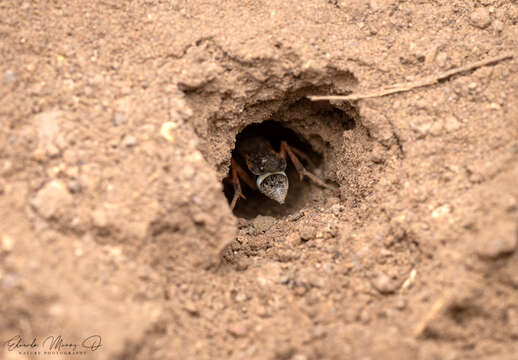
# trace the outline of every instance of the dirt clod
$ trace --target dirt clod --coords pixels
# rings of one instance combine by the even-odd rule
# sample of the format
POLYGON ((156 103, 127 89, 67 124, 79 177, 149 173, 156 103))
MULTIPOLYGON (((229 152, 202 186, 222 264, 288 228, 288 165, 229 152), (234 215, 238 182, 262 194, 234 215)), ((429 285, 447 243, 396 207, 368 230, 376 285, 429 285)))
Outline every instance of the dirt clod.
POLYGON ((50 157, 56 157, 60 152, 60 150, 57 146, 58 142, 58 137, 60 133, 60 123, 64 122, 65 112, 58 110, 51 110, 53 111, 44 112, 36 115, 33 120, 34 126, 37 132, 38 140, 38 148, 35 152, 40 158, 44 153, 50 157))
POLYGON ((236 302, 243 302, 249 299, 248 295, 242 292, 238 292, 235 296, 234 298, 236 302))
POLYGON ((500 32, 504 31, 505 27, 505 25, 502 21, 498 20, 493 21, 493 24, 492 24, 495 31, 500 32))
POLYGON ((477 252, 480 257, 490 259, 496 259, 500 257, 512 254, 516 249, 518 241, 518 233, 516 225, 512 222, 499 223, 494 227, 492 227, 479 236, 477 240, 477 252))
POLYGON ((112 119, 113 125, 118 126, 126 124, 128 120, 126 115, 124 113, 120 112, 115 112, 112 119))
POLYGON ((449 58, 447 53, 443 52, 439 52, 437 55, 435 60, 438 66, 442 68, 446 67, 447 65, 448 58, 449 58))
POLYGON ((316 229, 314 226, 310 225, 304 225, 300 230, 300 238, 304 241, 308 241, 314 239, 316 235, 316 229))
POLYGON ((292 246, 295 246, 299 245, 301 241, 301 237, 299 233, 298 232, 294 232, 292 233, 291 233, 286 236, 286 242, 292 246))
POLYGON ((265 232, 269 230, 273 225, 275 222, 275 218, 268 216, 258 215, 252 222, 252 224, 257 232, 265 232))
POLYGON ((444 127, 447 132, 452 132, 459 129, 461 126, 461 124, 458 119, 454 116, 449 116, 445 118, 444 123, 444 127))
POLYGON ((235 323, 230 325, 227 329, 228 332, 233 336, 237 338, 243 337, 247 335, 249 331, 249 326, 247 323, 241 322, 239 323, 235 323))
POLYGON ((400 310, 404 310, 407 306, 407 304, 405 300, 403 299, 399 299, 396 303, 395 305, 396 309, 400 310))
POLYGON ((487 27, 491 24, 491 20, 490 13, 488 9, 484 7, 481 7, 476 9, 471 13, 470 18, 472 24, 477 27, 481 29, 483 29, 487 27))
POLYGON ((136 145, 137 141, 137 140, 134 136, 130 135, 126 135, 123 139, 122 141, 122 145, 125 147, 132 147, 136 145))
POLYGON ((96 227, 101 228, 105 228, 108 224, 108 217, 105 210, 101 208, 97 209, 92 212, 92 217, 93 225, 96 227))
POLYGON ((73 202, 73 197, 69 192, 67 186, 60 180, 53 180, 45 184, 43 188, 39 190, 35 197, 31 200, 31 204, 40 215, 46 219, 55 218, 68 212, 69 208, 73 202))
POLYGON ((512 253, 516 247, 516 237, 511 235, 506 237, 496 236, 486 240, 488 240, 483 248, 478 250, 479 255, 483 257, 490 258, 494 259, 500 256, 512 253))
POLYGON ((195 317, 200 315, 199 310, 199 308, 197 307, 195 302, 189 300, 185 302, 183 306, 184 310, 190 314, 191 316, 195 316, 195 317))
POLYGON ((391 294, 395 292, 399 287, 400 286, 399 282, 398 282, 387 275, 382 273, 379 273, 372 281, 373 286, 382 294, 391 294))

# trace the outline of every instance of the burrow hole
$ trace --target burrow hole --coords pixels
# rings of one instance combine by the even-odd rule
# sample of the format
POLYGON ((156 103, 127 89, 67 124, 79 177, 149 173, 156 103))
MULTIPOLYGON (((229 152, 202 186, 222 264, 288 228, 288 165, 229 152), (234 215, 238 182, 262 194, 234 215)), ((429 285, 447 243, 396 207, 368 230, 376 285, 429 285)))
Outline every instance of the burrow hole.
MULTIPOLYGON (((251 219, 259 215, 265 215, 277 217, 284 217, 298 211, 309 204, 322 202, 329 191, 319 187, 307 179, 300 181, 298 174, 292 162, 288 159, 286 171, 289 181, 288 193, 284 204, 280 204, 268 198, 258 191, 250 188, 241 180, 241 187, 246 199, 239 199, 234 209, 234 215, 242 218, 251 219)), ((255 181, 256 176, 249 172, 245 162, 236 151, 240 143, 255 137, 265 138, 271 145, 275 151, 279 152, 281 141, 285 141, 291 146, 300 150, 310 158, 311 164, 303 160, 305 168, 327 182, 326 183, 337 185, 323 178, 320 170, 323 164, 324 158, 323 154, 316 151, 304 137, 289 127, 287 123, 279 121, 279 114, 268 120, 246 126, 236 137, 236 145, 231 155, 255 181)), ((314 112, 314 120, 330 124, 337 121, 344 130, 352 130, 355 126, 354 120, 338 109, 325 102, 325 104, 317 103, 311 106, 314 112)), ((231 177, 231 168, 229 168, 228 175, 223 181, 225 195, 230 205, 234 192, 231 177)), ((308 102, 304 99, 302 106, 306 113, 308 102)), ((320 143, 324 143, 330 146, 326 139, 320 139, 320 143)), ((294 108, 292 105, 289 109, 293 110, 297 108, 297 103, 294 108)))

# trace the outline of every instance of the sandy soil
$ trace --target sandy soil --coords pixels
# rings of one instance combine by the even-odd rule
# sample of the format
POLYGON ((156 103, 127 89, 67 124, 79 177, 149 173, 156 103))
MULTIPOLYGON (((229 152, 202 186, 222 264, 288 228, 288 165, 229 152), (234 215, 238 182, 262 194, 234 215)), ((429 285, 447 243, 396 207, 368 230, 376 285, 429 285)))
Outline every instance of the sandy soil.
POLYGON ((361 1, 184 1, 180 0, 0 1, 0 125, 0 357, 4 359, 295 359, 515 359, 518 352, 518 58, 509 59, 450 77, 434 85, 384 97, 354 101, 309 101, 308 95, 347 94, 418 79, 505 53, 518 54, 518 6, 513 0, 361 1), (276 205, 248 188, 233 213, 229 207, 229 188, 225 183, 236 138, 247 133, 262 133, 275 142, 285 139, 303 148, 317 164, 313 171, 340 190, 335 192, 298 180, 293 168, 288 169, 291 187, 286 206, 276 205), (61 335, 52 348, 47 337, 61 335), (99 349, 91 343, 101 338, 99 349))

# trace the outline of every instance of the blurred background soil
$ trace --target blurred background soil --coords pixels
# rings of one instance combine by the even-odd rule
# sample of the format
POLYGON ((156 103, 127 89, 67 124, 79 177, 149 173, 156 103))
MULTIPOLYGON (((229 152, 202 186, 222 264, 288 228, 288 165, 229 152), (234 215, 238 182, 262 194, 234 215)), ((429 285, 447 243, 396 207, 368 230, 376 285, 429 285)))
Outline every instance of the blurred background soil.
POLYGON ((56 358, 129 359, 515 359, 518 352, 518 62, 518 6, 513 0, 437 1, 372 0, 368 1, 184 1, 180 0, 72 1, 0 1, 0 335, 2 359, 56 358), (249 190, 232 213, 228 205, 231 192, 225 182, 237 136, 244 134, 266 134, 275 143, 285 139, 304 149, 316 163, 315 173, 340 188, 336 193, 298 180, 293 168, 287 169, 292 186, 285 206, 278 206, 249 190), (383 97, 354 101, 310 101, 306 96, 353 93, 411 81, 506 53, 516 56, 448 78, 435 85, 383 97), (62 336, 65 343, 78 343, 94 333, 102 338, 102 348, 79 355, 38 353, 46 336, 62 336), (38 347, 10 348, 7 342, 18 334, 29 344, 35 339, 38 347))

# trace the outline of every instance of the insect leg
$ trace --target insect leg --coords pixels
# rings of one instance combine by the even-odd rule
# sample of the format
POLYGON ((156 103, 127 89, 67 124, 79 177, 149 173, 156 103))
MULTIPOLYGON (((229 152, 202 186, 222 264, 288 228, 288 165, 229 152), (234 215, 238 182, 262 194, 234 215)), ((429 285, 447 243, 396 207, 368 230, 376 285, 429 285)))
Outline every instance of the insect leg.
POLYGON ((304 159, 308 159, 306 155, 301 152, 300 150, 293 148, 288 145, 286 141, 282 141, 280 149, 280 156, 286 159, 286 154, 294 165, 298 173, 301 180, 303 180, 304 176, 308 178, 316 184, 327 189, 336 190, 336 188, 327 184, 322 180, 312 173, 306 170, 300 161, 295 154, 295 153, 304 159))
POLYGON ((231 210, 233 210, 237 202, 240 197, 246 200, 246 197, 243 195, 241 187, 240 179, 244 181, 249 187, 253 189, 257 189, 257 186, 246 171, 242 168, 233 157, 231 161, 232 177, 232 181, 234 188, 234 195, 230 205, 231 210))
POLYGON ((307 155, 302 151, 297 148, 293 147, 294 146, 289 146, 289 147, 293 153, 304 160, 309 164, 310 168, 316 168, 315 164, 313 162, 309 157, 308 155, 307 155))

